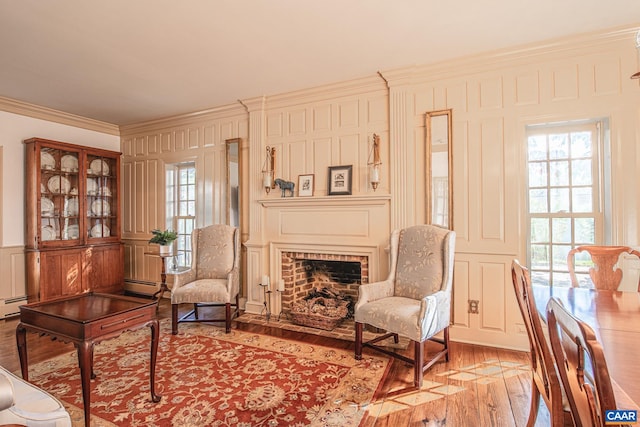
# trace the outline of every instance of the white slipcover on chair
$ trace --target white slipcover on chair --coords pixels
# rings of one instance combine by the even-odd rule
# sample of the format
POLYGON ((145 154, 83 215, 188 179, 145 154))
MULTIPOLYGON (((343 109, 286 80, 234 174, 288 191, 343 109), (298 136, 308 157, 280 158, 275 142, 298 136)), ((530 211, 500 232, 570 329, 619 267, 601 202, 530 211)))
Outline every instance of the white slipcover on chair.
POLYGON ((230 332, 232 318, 238 314, 239 270, 240 249, 238 228, 222 224, 218 224, 193 230, 192 235, 192 264, 190 269, 175 276, 171 294, 172 312, 172 333, 177 335, 179 322, 225 322, 226 333, 230 332), (225 319, 199 319, 198 308, 207 306, 225 306, 225 319), (178 320, 178 306, 182 303, 194 303, 194 309, 178 320), (236 308, 232 313, 231 307, 236 308))
POLYGON ((0 425, 11 424, 40 427, 67 427, 72 425, 70 416, 60 401, 48 393, 14 375, 0 366, 0 425))
POLYGON ((449 359, 449 330, 455 245, 455 232, 434 225, 417 225, 393 232, 390 241, 390 270, 388 278, 384 281, 359 286, 359 298, 355 308, 356 333, 355 354, 356 359, 361 359, 363 345, 415 365, 414 384, 418 387, 422 386, 423 372, 441 358, 449 359), (397 341, 399 335, 405 336, 414 342, 414 360, 372 344, 392 336, 397 341), (435 341, 443 345, 443 349, 434 356, 428 363, 424 363, 424 342, 428 340, 435 341), (387 334, 365 343, 362 342, 363 324, 386 330, 387 334), (442 330, 445 338, 441 339, 433 337, 442 330))

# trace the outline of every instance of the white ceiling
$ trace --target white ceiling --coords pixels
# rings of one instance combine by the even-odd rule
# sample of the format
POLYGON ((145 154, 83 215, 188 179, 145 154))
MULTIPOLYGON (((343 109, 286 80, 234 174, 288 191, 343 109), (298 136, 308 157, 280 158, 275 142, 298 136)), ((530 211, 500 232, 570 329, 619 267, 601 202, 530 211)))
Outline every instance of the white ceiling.
POLYGON ((547 39, 640 23, 640 0, 628 0, 264 0, 0 0, 0 96, 11 98, 119 125, 128 124, 235 103, 239 99, 275 94, 373 75, 377 72, 419 64, 423 64, 547 39))

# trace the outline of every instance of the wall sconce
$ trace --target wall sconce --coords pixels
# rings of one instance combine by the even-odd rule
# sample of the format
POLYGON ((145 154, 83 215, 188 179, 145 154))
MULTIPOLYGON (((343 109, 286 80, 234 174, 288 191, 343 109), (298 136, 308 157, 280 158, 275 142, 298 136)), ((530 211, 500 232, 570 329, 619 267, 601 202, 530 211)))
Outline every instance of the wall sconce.
POLYGON ((381 164, 380 155, 380 138, 377 134, 373 134, 373 142, 368 162, 370 178, 370 184, 374 191, 376 190, 379 184, 380 180, 380 168, 381 164))
POLYGON ((275 187, 274 173, 275 165, 275 147, 266 146, 266 153, 265 162, 263 166, 262 173, 263 185, 267 194, 269 194, 270 190, 275 187))
MULTIPOLYGON (((636 34, 636 47, 638 55, 640 56, 640 29, 636 34)), ((629 77, 632 79, 640 79, 640 71, 639 71, 629 77)))

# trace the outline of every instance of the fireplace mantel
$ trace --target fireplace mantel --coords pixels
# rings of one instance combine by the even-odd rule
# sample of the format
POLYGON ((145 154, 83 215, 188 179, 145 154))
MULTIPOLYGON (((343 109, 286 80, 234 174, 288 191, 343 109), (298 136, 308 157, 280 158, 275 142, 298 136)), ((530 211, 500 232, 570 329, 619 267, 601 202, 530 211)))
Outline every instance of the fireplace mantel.
POLYGON ((382 195, 363 195, 355 196, 351 195, 341 196, 324 196, 302 197, 286 197, 263 199, 257 201, 266 208, 273 207, 285 208, 288 207, 313 206, 384 206, 392 197, 386 193, 382 195))

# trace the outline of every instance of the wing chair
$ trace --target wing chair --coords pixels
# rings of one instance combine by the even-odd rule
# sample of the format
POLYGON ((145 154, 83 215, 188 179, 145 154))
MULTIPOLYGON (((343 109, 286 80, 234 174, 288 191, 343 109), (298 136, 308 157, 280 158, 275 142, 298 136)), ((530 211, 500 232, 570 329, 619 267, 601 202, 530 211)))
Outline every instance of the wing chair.
POLYGON ((172 334, 178 334, 178 322, 224 322, 226 333, 230 332, 232 318, 238 315, 239 274, 239 260, 240 256, 239 233, 238 228, 222 224, 218 224, 193 230, 192 235, 192 264, 190 269, 174 276, 171 298, 172 308, 172 334), (225 319, 218 318, 210 319, 201 319, 198 312, 200 307, 218 307, 225 307, 225 319), (183 303, 193 303, 193 309, 178 320, 178 306, 183 303))
POLYGON ((355 358, 361 360, 363 346, 371 348, 414 365, 414 385, 420 388, 422 384, 424 371, 444 356, 448 362, 449 356, 449 331, 455 243, 455 232, 434 225, 417 225, 393 232, 390 239, 390 272, 386 280, 360 286, 358 302, 355 307, 356 336, 355 343, 355 358), (393 335, 396 343, 399 335, 407 337, 414 342, 414 360, 374 344, 393 335), (435 341, 444 346, 430 361, 425 363, 424 343, 428 340, 435 341), (364 323, 388 332, 370 341, 362 343, 364 323), (435 337, 438 332, 443 332, 443 339, 435 337))

